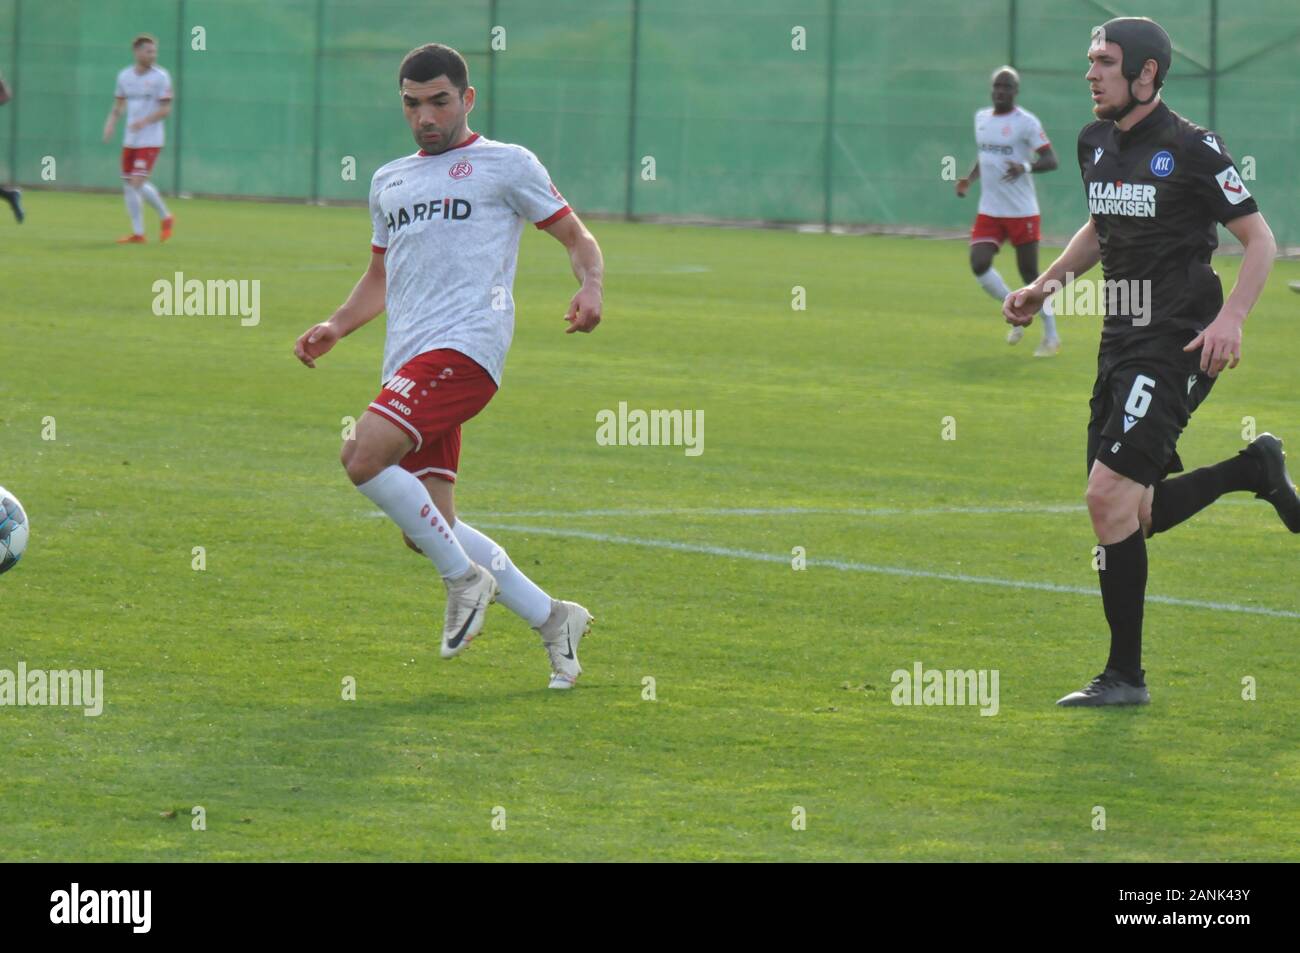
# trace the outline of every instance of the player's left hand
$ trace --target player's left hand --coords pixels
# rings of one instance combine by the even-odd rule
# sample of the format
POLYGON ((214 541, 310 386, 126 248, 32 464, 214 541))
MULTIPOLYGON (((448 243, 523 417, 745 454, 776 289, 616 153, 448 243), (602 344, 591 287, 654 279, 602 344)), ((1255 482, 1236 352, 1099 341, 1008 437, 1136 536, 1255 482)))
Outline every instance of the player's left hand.
POLYGON ((1221 313, 1213 322, 1195 337, 1183 350, 1189 352, 1201 348, 1200 369, 1215 378, 1222 370, 1235 368, 1241 361, 1242 326, 1241 321, 1221 313))
POLYGON ((601 320, 602 294, 599 289, 583 286, 573 297, 564 318, 570 324, 565 333, 581 332, 590 333, 601 320))
POLYGON ((1006 163, 1006 170, 1002 177, 1002 181, 1007 182, 1013 182, 1025 173, 1024 164, 1008 160, 1006 163))
POLYGON ((1047 297, 1043 290, 1032 284, 1008 294, 1003 303, 1003 315, 1008 324, 1021 327, 1027 327, 1032 323, 1034 316, 1041 309, 1043 301, 1047 297))

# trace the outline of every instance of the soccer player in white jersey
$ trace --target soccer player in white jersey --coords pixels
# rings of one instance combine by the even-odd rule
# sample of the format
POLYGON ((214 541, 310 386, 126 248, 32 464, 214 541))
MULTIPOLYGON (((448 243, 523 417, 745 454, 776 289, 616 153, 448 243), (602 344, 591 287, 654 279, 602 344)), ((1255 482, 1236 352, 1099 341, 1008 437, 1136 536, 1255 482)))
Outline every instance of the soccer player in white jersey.
POLYGON ((174 221, 157 189, 148 179, 164 143, 164 121, 173 107, 173 92, 170 77, 166 70, 156 65, 158 41, 149 34, 139 34, 132 42, 135 64, 125 68, 117 75, 114 104, 105 122, 103 137, 105 144, 111 140, 117 120, 125 109, 126 119, 121 162, 125 201, 133 232, 118 239, 118 243, 134 244, 146 242, 142 203, 148 203, 157 213, 161 221, 160 242, 171 237, 174 221))
POLYGON ((342 448, 341 461, 351 481, 401 528, 407 545, 429 558, 448 589, 441 653, 445 659, 459 655, 482 629, 487 605, 498 599, 538 631, 551 662, 550 688, 571 689, 582 671, 577 658, 579 642, 590 630, 592 614, 574 602, 554 600, 516 567, 498 544, 456 516, 453 499, 461 441, 461 424, 478 414, 497 391, 514 327, 512 288, 521 233, 529 222, 565 245, 580 288, 568 305, 566 333, 592 331, 601 318, 603 261, 599 246, 553 185, 536 155, 521 146, 490 140, 468 130, 467 117, 476 102, 464 59, 451 47, 431 43, 409 52, 398 71, 402 106, 419 151, 381 166, 372 179, 370 198, 373 233, 370 266, 343 305, 328 320, 309 329, 296 341, 295 354, 310 368, 342 338, 387 310, 383 387, 342 448))
MULTIPOLYGON (((1019 74, 1008 65, 997 69, 992 76, 992 107, 981 109, 974 115, 978 157, 969 175, 957 181, 956 194, 964 198, 974 178, 982 181, 978 214, 970 237, 970 265, 981 287, 1002 303, 1010 290, 991 262, 1004 240, 1009 238, 1016 251, 1017 266, 1027 285, 1038 277, 1039 208, 1030 174, 1055 170, 1059 163, 1038 117, 1014 104, 1019 90, 1019 74)), ((1038 357, 1050 357, 1060 352, 1060 340, 1049 300, 1042 303, 1043 338, 1034 353, 1038 357)), ((1006 339, 1013 346, 1021 340, 1025 329, 1013 326, 1006 339)))
MULTIPOLYGON (((20 225, 24 220, 24 213, 21 201, 21 190, 17 188, 8 188, 0 187, 0 198, 9 204, 17 221, 20 225)), ((11 93, 2 75, 0 77, 0 106, 8 103, 12 97, 11 93)))

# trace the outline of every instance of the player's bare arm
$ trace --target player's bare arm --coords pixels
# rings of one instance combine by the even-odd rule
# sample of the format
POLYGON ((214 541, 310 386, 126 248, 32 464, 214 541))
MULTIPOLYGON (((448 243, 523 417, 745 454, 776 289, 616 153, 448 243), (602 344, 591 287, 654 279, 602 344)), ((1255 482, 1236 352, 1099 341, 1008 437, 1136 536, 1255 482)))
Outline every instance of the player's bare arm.
POLYGON ((956 194, 960 197, 965 197, 972 182, 979 178, 979 161, 978 157, 969 173, 964 177, 958 179, 956 185, 956 194))
POLYGON ((1087 222, 1076 232, 1063 252, 1032 284, 1011 293, 1004 302, 1003 314, 1009 324, 1025 326, 1031 323, 1034 315, 1039 310, 1046 295, 1044 288, 1050 281, 1065 287, 1075 278, 1087 272, 1100 261, 1101 249, 1093 221, 1090 217, 1087 222))
POLYGON ((314 361, 329 351, 339 340, 384 312, 386 288, 386 272, 383 253, 372 252, 371 263, 346 300, 327 321, 315 325, 302 334, 295 344, 294 351, 299 360, 309 368, 315 368, 314 361))
POLYGON ((160 106, 152 113, 129 125, 130 131, 137 131, 146 127, 153 123, 165 118, 171 113, 173 104, 172 100, 168 99, 161 102, 160 106))
POLYGON ((115 97, 114 103, 107 117, 103 132, 103 142, 108 143, 112 138, 116 123, 118 119, 125 109, 126 103, 125 97, 115 97))
POLYGON ((596 240, 575 213, 571 213, 544 229, 568 249, 574 275, 582 286, 572 298, 564 318, 570 324, 565 333, 581 332, 590 333, 601 320, 603 299, 603 256, 596 240))
POLYGON ((1050 145, 1045 145, 1036 150, 1037 158, 1031 163, 1023 163, 1012 161, 1007 161, 1002 179, 1008 182, 1016 180, 1023 174, 1038 173, 1044 173, 1056 170, 1059 166, 1059 160, 1050 145))
POLYGON ((1244 245, 1245 253, 1237 281, 1215 320, 1185 347, 1185 351, 1201 350, 1200 369, 1213 377, 1223 370, 1235 368, 1241 360, 1242 326, 1262 291, 1273 264, 1277 249, 1276 243, 1270 228, 1261 213, 1257 212, 1231 220, 1225 227, 1244 245))
POLYGON ((3 77, 0 77, 0 105, 6 104, 11 100, 12 96, 11 92, 3 77))

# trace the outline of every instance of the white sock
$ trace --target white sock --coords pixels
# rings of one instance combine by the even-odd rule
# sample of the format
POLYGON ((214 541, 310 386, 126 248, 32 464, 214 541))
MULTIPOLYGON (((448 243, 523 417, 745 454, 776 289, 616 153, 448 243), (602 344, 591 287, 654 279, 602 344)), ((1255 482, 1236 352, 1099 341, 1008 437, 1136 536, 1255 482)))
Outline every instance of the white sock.
POLYGON ((995 268, 991 267, 981 275, 977 276, 977 280, 987 293, 1001 303, 1010 292, 1002 278, 995 268))
POLYGON ((1043 329, 1043 340, 1054 340, 1058 339, 1058 335, 1055 320, 1054 312, 1049 298, 1044 300, 1041 310, 1041 314, 1043 329))
POLYGON ((144 232, 143 216, 140 192, 128 184, 124 186, 125 201, 134 234, 143 236, 144 232))
POLYGON ((154 185, 150 182, 145 182, 140 190, 141 194, 146 202, 155 210, 162 219, 170 217, 166 206, 160 194, 154 185))
POLYGON ((428 492, 419 479, 399 466, 391 465, 357 488, 387 514, 433 563, 444 579, 460 578, 471 569, 469 558, 434 504, 428 492))
POLYGON ((541 626, 549 617, 552 605, 551 597, 524 574, 516 568, 503 548, 493 540, 463 521, 458 519, 453 528, 454 533, 471 560, 489 569, 500 586, 498 601, 535 628, 541 626))

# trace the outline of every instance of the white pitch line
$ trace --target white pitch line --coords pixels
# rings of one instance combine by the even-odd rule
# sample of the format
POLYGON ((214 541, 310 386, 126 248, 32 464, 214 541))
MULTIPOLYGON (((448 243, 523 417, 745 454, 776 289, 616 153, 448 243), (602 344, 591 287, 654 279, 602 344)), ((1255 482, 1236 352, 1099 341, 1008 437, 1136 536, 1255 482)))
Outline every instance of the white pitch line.
MULTIPOLYGON (((475 513, 479 519, 553 518, 564 519, 598 517, 623 517, 627 518, 672 516, 683 517, 746 517, 821 515, 847 517, 885 517, 904 516, 1073 514, 1087 512, 1084 504, 1028 504, 1000 506, 961 506, 918 508, 892 507, 843 508, 827 507, 664 507, 497 511, 475 513)), ((1221 500, 1216 505, 1254 505, 1254 500, 1221 500)), ((376 510, 366 514, 373 518, 387 518, 382 511, 376 510)))
MULTIPOLYGON (((487 518, 569 518, 588 517, 739 516, 827 515, 847 517, 880 517, 903 516, 1071 514, 1087 512, 1085 504, 1028 504, 1000 506, 961 506, 918 508, 888 507, 844 508, 822 507, 720 507, 687 508, 665 507, 589 509, 504 511, 480 514, 487 518)), ((1221 500, 1215 505, 1251 505, 1255 500, 1221 500)))
MULTIPOLYGON (((789 556, 758 551, 657 539, 609 534, 588 531, 512 524, 475 519, 475 523, 483 528, 645 547, 771 563, 790 564, 789 556)), ((834 559, 810 559, 807 564, 851 572, 860 572, 908 578, 928 579, 1005 588, 1083 595, 1096 598, 1099 594, 1097 589, 1040 582, 911 569, 834 559)), ((1270 608, 1148 594, 1146 601, 1176 606, 1300 620, 1300 611, 1274 609, 1270 608)))
POLYGON ((972 514, 1033 514, 1086 512, 1086 505, 966 506, 922 508, 880 507, 858 508, 806 507, 720 507, 687 508, 665 507, 593 509, 510 511, 481 514, 491 518, 645 517, 670 516, 743 516, 832 515, 855 517, 972 514))

